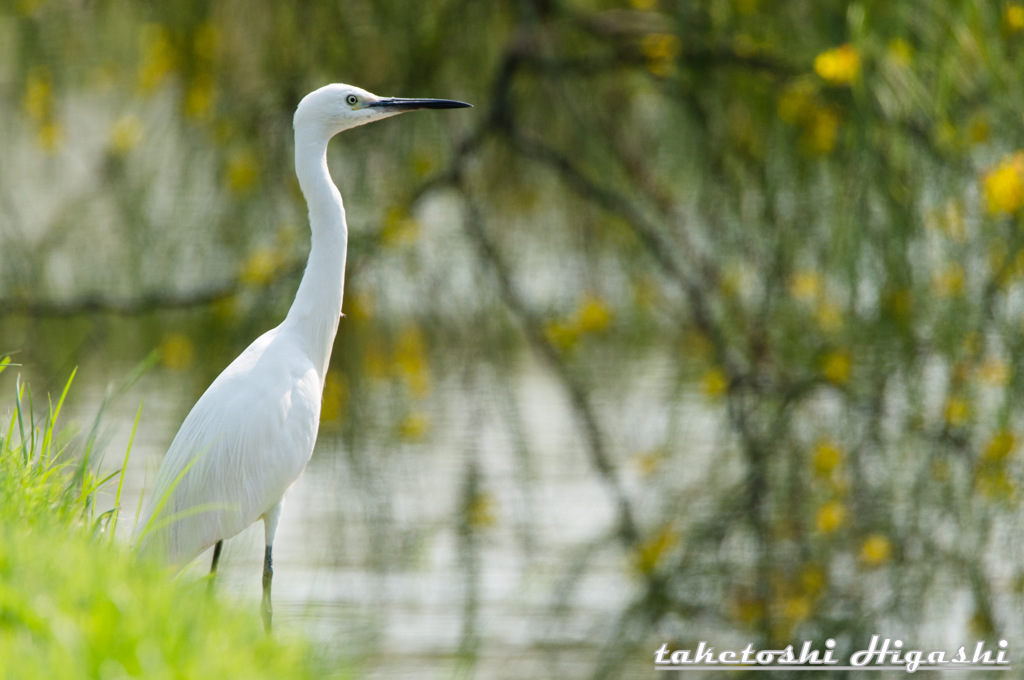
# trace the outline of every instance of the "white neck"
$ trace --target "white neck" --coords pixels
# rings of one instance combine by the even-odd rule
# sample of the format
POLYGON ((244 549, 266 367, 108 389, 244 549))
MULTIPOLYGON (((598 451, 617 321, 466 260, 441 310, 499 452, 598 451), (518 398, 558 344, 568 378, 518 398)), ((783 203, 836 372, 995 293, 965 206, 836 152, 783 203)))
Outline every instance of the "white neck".
POLYGON ((308 205, 310 227, 312 232, 310 252, 306 268, 294 300, 283 325, 294 329, 307 354, 317 368, 322 382, 326 372, 341 313, 347 252, 347 226, 342 198, 329 173, 326 155, 327 147, 330 137, 315 130, 297 129, 295 135, 295 167, 301 189, 308 205))

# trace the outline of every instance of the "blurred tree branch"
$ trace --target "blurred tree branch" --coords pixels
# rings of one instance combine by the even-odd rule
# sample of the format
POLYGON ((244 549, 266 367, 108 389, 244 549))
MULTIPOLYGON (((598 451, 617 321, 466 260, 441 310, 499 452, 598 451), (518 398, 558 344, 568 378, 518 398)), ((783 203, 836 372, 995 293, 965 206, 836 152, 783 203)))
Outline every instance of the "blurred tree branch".
POLYGON ((516 289, 511 277, 511 271, 486 233, 481 212, 464 187, 460 187, 466 211, 465 222, 468 235, 478 248, 481 259, 496 278, 501 298, 517 319, 531 347, 544 359, 566 391, 583 433, 592 465, 610 495, 617 510, 617 535, 627 549, 635 548, 639 537, 631 501, 618 478, 615 467, 606 449, 606 438, 599 429, 597 416, 589 398, 589 391, 573 373, 543 332, 541 324, 534 316, 516 289))

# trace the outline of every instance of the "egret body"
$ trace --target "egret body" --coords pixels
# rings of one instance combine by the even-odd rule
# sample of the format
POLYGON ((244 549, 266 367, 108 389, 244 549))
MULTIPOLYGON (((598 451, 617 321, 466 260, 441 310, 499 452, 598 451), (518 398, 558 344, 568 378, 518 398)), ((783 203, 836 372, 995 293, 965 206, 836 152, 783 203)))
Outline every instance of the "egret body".
POLYGON ((284 321, 255 340, 214 381, 188 414, 163 460, 147 508, 135 531, 141 550, 157 553, 173 565, 184 566, 210 546, 215 546, 211 574, 215 572, 222 543, 262 518, 265 531, 262 616, 268 632, 271 625, 272 548, 284 495, 301 474, 312 453, 317 435, 324 382, 342 309, 348 233, 343 200, 329 173, 326 154, 329 140, 341 131, 411 110, 468 107, 465 103, 450 100, 383 98, 349 85, 331 84, 309 94, 300 102, 294 115, 295 169, 307 205, 312 236, 308 262, 293 303, 284 321))

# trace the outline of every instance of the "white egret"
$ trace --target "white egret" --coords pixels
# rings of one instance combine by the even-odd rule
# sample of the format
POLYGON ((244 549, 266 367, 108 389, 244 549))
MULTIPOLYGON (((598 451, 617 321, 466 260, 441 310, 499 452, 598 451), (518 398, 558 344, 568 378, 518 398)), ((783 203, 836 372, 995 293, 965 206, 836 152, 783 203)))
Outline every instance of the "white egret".
POLYGON ((303 97, 294 115, 295 169, 307 204, 312 237, 308 262, 293 303, 283 322, 254 341, 214 381, 188 414, 161 464, 147 509, 135 530, 141 550, 158 553, 174 566, 184 566, 209 547, 214 546, 211 576, 215 573, 223 542, 262 518, 266 532, 261 614, 268 632, 271 626, 272 549, 284 495, 301 474, 312 453, 317 436, 324 382, 342 308, 347 247, 347 226, 342 198, 329 173, 326 154, 330 138, 342 131, 411 110, 469 107, 467 103, 441 99, 407 99, 380 97, 353 86, 332 83, 303 97))

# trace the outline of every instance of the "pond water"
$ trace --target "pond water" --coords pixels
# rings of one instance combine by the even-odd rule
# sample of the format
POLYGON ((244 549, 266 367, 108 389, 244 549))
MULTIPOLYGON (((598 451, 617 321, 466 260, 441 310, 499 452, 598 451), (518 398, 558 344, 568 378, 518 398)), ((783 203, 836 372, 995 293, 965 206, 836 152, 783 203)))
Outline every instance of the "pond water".
MULTIPOLYGON (((484 367, 439 380, 430 397, 428 432, 412 443, 381 431, 348 438, 344 427, 323 429, 310 465, 288 495, 275 545, 275 624, 304 631, 332 657, 351 659, 366 677, 393 678, 476 674, 480 677, 590 677, 615 617, 635 593, 629 560, 614 540, 614 504, 590 465, 564 392, 543 366, 526 357, 512 375, 489 381, 484 367), (470 485, 478 491, 472 537, 467 540, 460 511, 470 485)), ((145 401, 125 483, 124 504, 129 518, 194 396, 184 396, 183 375, 159 369, 148 374, 103 416, 107 432, 105 468, 118 466, 139 401, 145 401)), ((634 390, 598 401, 603 425, 615 450, 635 454, 664 441, 672 414, 665 404, 672 372, 666 359, 636 360, 634 390)), ((259 523, 225 544, 217 588, 258 615, 263 531, 259 523)), ((677 405, 698 428, 687 434, 687 465, 670 473, 680 487, 705 476, 711 457, 714 414, 698 401, 677 405)), ((646 476, 629 454, 616 454, 624 483, 643 513, 646 476)), ((76 385, 82 410, 73 418, 89 421, 105 385, 76 385)), ((650 677, 648 657, 626 665, 625 677, 650 677)), ((210 551, 192 565, 183 578, 200 578, 209 569, 210 551)))

